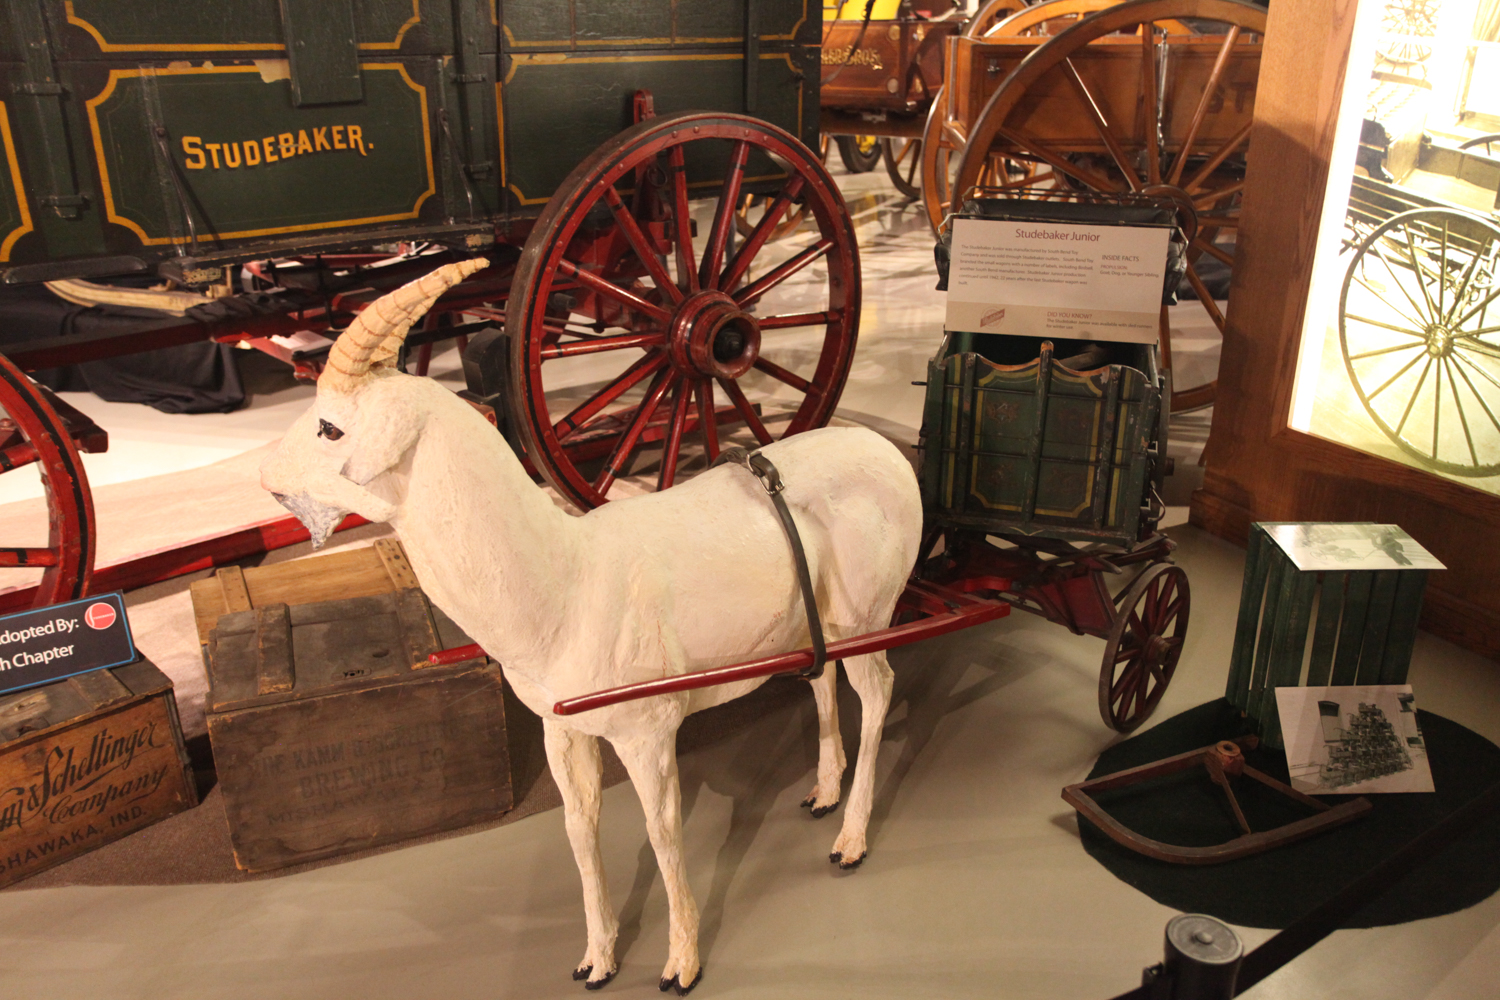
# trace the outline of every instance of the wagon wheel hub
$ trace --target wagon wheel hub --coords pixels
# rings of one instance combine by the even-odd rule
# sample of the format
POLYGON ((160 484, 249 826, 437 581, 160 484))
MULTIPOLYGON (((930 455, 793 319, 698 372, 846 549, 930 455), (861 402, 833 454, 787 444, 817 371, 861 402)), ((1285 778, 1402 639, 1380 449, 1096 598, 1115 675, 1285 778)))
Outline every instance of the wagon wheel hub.
POLYGON ((753 316, 746 312, 726 293, 714 290, 704 290, 688 295, 676 309, 671 319, 667 342, 670 357, 674 368, 692 378, 738 379, 751 369, 760 355, 760 329, 753 316))
POLYGON ((1455 334, 1451 328, 1441 323, 1432 323, 1425 331, 1427 342, 1426 352, 1431 358, 1438 359, 1446 358, 1452 354, 1455 334))

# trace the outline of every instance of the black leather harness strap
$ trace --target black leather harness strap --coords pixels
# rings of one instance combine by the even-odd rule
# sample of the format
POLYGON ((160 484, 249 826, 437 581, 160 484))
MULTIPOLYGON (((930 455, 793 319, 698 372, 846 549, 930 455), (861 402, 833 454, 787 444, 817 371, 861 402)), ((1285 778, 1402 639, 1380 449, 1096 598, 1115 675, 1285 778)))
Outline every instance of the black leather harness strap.
POLYGON ((813 664, 797 675, 810 680, 821 677, 826 659, 826 644, 805 554, 792 514, 782 495, 784 485, 774 464, 759 452, 752 453, 741 447, 731 447, 721 452, 714 465, 729 463, 741 465, 755 475, 771 499, 787 536, 796 569, 806 614, 813 650, 813 664))

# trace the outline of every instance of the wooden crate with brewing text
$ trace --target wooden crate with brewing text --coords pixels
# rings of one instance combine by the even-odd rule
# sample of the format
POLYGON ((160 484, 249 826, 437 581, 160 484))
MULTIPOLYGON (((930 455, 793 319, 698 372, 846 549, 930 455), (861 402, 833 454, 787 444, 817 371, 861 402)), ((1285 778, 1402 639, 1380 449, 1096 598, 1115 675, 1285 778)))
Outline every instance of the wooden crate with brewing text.
POLYGON ((421 591, 397 541, 384 538, 371 547, 247 570, 232 567, 193 585, 194 606, 209 672, 208 727, 237 865, 256 872, 332 856, 495 819, 512 808, 512 771, 503 680, 498 664, 482 657, 450 666, 428 666, 429 653, 471 642, 421 591))

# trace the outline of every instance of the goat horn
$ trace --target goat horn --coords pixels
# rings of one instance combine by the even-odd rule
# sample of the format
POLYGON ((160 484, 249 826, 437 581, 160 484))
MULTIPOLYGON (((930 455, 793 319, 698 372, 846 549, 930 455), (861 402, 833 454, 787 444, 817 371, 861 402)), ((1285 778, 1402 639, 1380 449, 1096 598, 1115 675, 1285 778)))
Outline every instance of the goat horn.
POLYGON ((424 314, 442 294, 471 274, 487 266, 487 259, 477 258, 448 264, 381 297, 361 311, 350 326, 340 335, 330 351, 326 365, 318 381, 319 389, 335 392, 350 392, 360 382, 372 366, 388 361, 395 356, 412 324, 424 314))

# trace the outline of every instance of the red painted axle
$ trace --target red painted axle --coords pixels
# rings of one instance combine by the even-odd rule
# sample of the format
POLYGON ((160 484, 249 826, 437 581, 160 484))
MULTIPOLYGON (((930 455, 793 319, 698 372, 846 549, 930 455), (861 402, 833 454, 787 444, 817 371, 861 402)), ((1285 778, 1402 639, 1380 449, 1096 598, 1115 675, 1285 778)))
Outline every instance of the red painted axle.
MULTIPOLYGON (((828 644, 827 659, 832 660, 885 650, 1002 618, 1010 614, 1010 605, 1002 601, 979 599, 927 583, 909 587, 899 605, 904 608, 931 607, 935 599, 944 601, 943 610, 918 620, 828 644)), ((742 663, 655 680, 631 684, 561 701, 554 705, 553 712, 563 717, 632 700, 805 670, 813 664, 813 651, 808 648, 742 663)), ((474 644, 441 651, 428 656, 432 665, 448 665, 484 655, 480 645, 474 644)))

